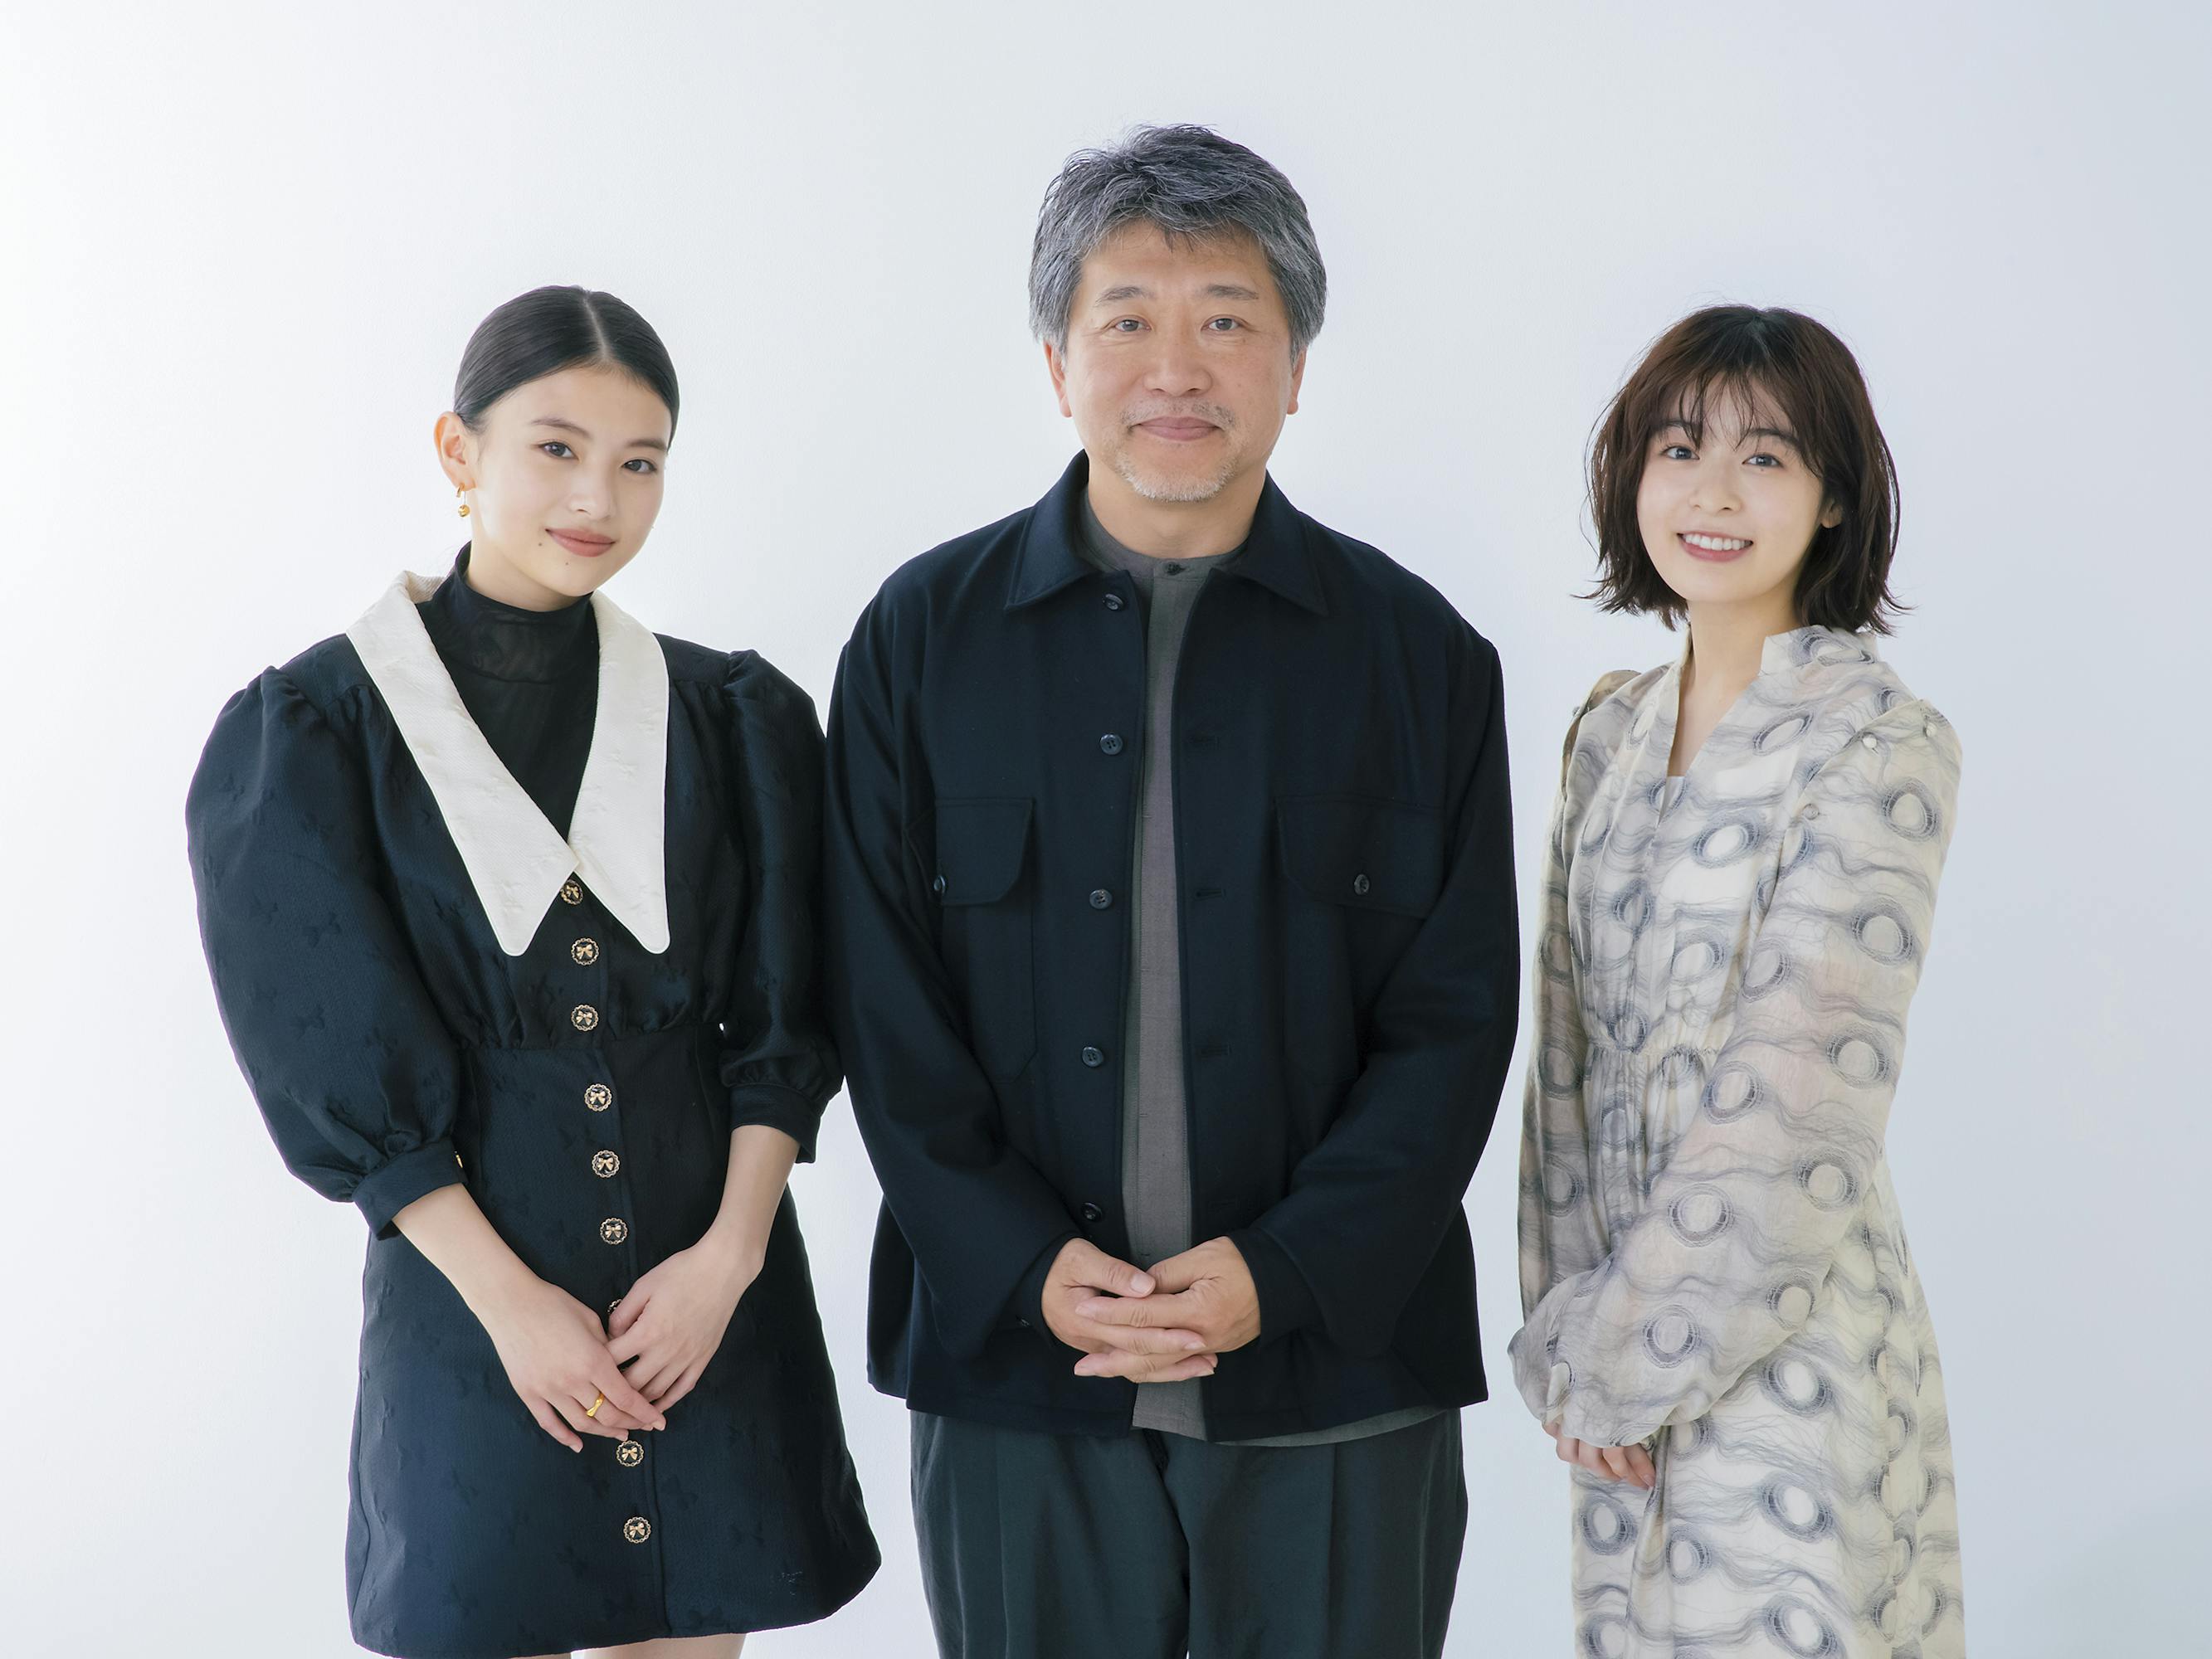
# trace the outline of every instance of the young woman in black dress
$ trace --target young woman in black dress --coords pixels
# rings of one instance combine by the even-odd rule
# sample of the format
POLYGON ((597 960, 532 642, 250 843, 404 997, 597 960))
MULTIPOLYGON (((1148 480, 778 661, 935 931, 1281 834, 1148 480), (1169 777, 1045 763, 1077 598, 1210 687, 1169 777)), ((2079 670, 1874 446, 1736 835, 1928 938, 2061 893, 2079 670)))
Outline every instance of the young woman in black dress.
POLYGON ((441 582, 404 574, 352 629, 260 675, 222 710, 190 790, 188 833, 206 953, 231 1042, 287 1165, 318 1192, 358 1205, 370 1227, 346 1559, 351 1629, 364 1647, 413 1659, 506 1659, 575 1650, 727 1659, 747 1632, 820 1620, 857 1594, 879 1565, 842 1431, 787 1175, 805 1158, 841 1072, 817 1008, 817 900, 821 735, 810 698, 754 652, 722 653, 653 635, 612 605, 601 589, 641 548, 658 511, 679 399, 667 353, 641 316, 610 294, 547 287, 500 307, 471 338, 435 443, 473 536, 441 582))

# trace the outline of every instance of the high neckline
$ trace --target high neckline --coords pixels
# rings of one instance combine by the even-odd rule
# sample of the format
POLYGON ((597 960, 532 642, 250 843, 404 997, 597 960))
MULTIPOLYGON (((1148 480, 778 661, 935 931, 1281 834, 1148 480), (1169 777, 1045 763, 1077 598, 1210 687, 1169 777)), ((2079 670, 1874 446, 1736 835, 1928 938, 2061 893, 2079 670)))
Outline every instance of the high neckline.
POLYGON ((592 605, 582 598, 552 611, 535 611, 508 604, 477 591, 465 579, 471 544, 462 547, 449 574, 420 609, 423 622, 447 665, 503 681, 544 684, 596 670, 597 628, 592 605))
MULTIPOLYGON (((1876 660, 1878 654, 1872 633, 1856 633, 1823 624, 1811 624, 1767 635, 1762 642, 1759 678, 1779 671, 1845 662, 1876 660)), ((1671 667, 1678 678, 1688 666, 1693 641, 1686 623, 1683 641, 1671 667)))

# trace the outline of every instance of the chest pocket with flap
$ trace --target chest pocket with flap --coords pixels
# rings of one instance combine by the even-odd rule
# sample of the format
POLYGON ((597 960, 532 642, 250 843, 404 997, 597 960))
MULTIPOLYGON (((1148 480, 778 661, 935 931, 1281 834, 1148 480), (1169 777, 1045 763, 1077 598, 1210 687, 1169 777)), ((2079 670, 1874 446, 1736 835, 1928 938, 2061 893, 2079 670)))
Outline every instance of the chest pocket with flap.
POLYGON ((1033 803, 1027 798, 939 799, 914 842, 939 913, 941 949, 956 985, 965 991, 971 1047, 986 1070, 1000 1076, 1016 1075, 1028 1065, 1036 1048, 1032 900, 1027 869, 1033 803))
POLYGON ((1376 797, 1323 795, 1281 798, 1277 802, 1279 853, 1285 884, 1284 1042, 1291 1059, 1326 1080, 1341 1081, 1356 1073, 1361 1065, 1361 1035, 1374 998, 1437 900, 1443 875, 1443 815, 1433 809, 1376 797))

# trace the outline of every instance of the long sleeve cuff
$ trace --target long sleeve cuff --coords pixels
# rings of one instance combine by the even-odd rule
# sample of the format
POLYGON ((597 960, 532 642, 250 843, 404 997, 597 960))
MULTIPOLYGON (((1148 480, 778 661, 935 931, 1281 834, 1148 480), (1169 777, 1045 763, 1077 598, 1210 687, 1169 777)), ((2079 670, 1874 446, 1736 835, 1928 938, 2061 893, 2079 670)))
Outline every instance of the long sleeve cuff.
POLYGON ((1227 1240, 1239 1251, 1254 1281, 1258 1298, 1261 1324, 1260 1341, 1272 1341, 1293 1330, 1321 1323, 1321 1308, 1308 1281, 1277 1242, 1255 1227, 1229 1232, 1227 1240))
POLYGON ((732 1093, 732 1129, 756 1124, 783 1130, 799 1144, 796 1162, 802 1164, 815 1162, 817 1138, 822 1109, 799 1091, 775 1085, 749 1085, 735 1088, 732 1093))
POLYGON ((1021 1328, 1030 1329, 1048 1340, 1056 1340, 1043 1314, 1042 1299, 1052 1268, 1067 1242, 1081 1235, 1072 1228, 1044 1247, 1015 1289, 1009 1304, 1012 1315, 1021 1328))
POLYGON ((397 1235, 392 1221, 398 1212, 417 1199, 445 1185, 462 1182, 465 1175, 451 1139, 442 1137, 400 1156, 363 1178, 354 1189, 353 1199, 377 1238, 388 1238, 397 1235))

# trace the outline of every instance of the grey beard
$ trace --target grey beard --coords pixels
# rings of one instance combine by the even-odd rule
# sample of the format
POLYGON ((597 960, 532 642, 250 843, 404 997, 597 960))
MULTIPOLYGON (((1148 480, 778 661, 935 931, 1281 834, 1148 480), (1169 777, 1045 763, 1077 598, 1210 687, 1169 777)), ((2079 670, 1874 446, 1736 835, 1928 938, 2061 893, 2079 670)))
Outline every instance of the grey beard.
POLYGON ((1164 484, 1139 475, 1125 451, 1115 453, 1112 463, 1116 472, 1133 491, 1148 500, 1164 502, 1199 502, 1211 500, 1220 493, 1234 473, 1234 458, 1226 458, 1212 477, 1173 484, 1164 484))

